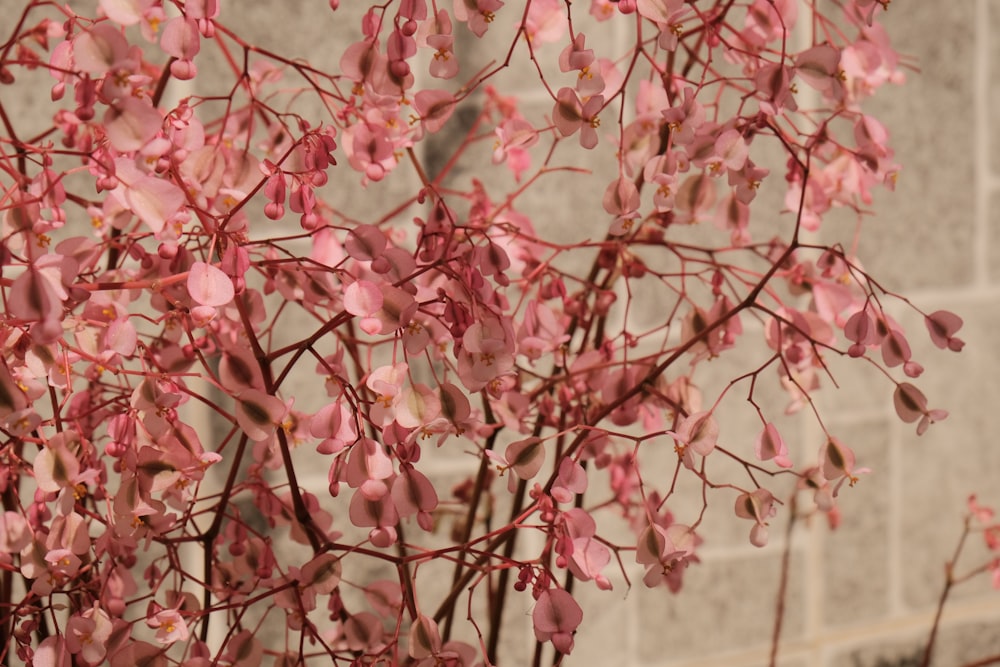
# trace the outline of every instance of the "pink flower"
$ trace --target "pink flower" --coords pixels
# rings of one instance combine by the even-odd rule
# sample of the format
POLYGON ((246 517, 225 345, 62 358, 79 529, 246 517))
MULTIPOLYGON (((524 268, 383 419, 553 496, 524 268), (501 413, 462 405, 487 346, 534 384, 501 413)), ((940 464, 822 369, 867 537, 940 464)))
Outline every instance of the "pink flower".
POLYGON ((185 620, 177 609, 163 609, 146 621, 148 626, 157 630, 155 637, 157 641, 163 644, 171 644, 178 641, 186 641, 190 635, 188 627, 185 620))
POLYGON ((797 104, 793 95, 792 81, 793 71, 791 67, 775 63, 767 63, 759 67, 754 77, 754 81, 757 92, 760 111, 766 115, 775 116, 787 111, 797 111, 797 104))
POLYGON ((918 388, 906 381, 897 385, 894 395, 894 404, 897 414, 904 422, 909 423, 920 420, 917 427, 917 434, 922 435, 931 424, 944 420, 948 415, 947 411, 939 409, 928 409, 926 397, 918 388))
POLYGON ((78 654, 86 662, 93 665, 101 663, 107 653, 107 644, 113 629, 113 624, 108 614, 95 602, 93 606, 79 615, 72 616, 68 622, 65 636, 67 649, 73 654, 78 654))
POLYGON ((764 429, 757 437, 755 441, 755 452, 759 460, 763 461, 772 460, 779 466, 783 468, 788 468, 792 466, 792 462, 788 457, 788 448, 773 423, 767 423, 764 429))
POLYGON ((743 493, 736 499, 735 512, 738 517, 753 520, 755 523, 751 530, 750 540, 753 545, 759 547, 766 546, 768 539, 767 520, 776 514, 773 495, 765 489, 761 488, 749 493, 743 493))
POLYGON ((843 74, 839 68, 841 54, 838 49, 829 44, 820 44, 800 53, 795 59, 796 74, 831 101, 840 102, 844 97, 843 74))
POLYGON ((433 23, 433 33, 428 35, 426 39, 427 46, 435 50, 429 66, 429 73, 436 78, 448 79, 453 77, 459 72, 459 63, 454 50, 454 37, 452 33, 452 25, 450 17, 446 10, 440 9, 437 14, 433 23))
POLYGON ((702 456, 707 456, 714 450, 720 429, 710 410, 691 414, 682 418, 676 430, 675 437, 681 444, 682 451, 686 454, 689 449, 702 456))
POLYGON ((392 137, 384 120, 372 117, 372 122, 366 120, 351 126, 344 131, 343 149, 348 153, 350 166, 363 173, 368 180, 379 181, 397 164, 392 137))
POLYGON ((352 496, 349 509, 349 517, 352 524, 358 527, 370 527, 369 539, 378 547, 388 547, 396 542, 396 532, 395 527, 399 520, 399 516, 388 487, 383 480, 368 480, 357 489, 352 496))
MULTIPOLYGON (((408 652, 411 658, 420 660, 438 655, 442 649, 442 642, 437 623, 431 618, 422 614, 412 623, 409 634, 408 652)), ((448 664, 447 662, 443 663, 435 661, 436 664, 448 664)))
POLYGON ((133 25, 139 22, 150 10, 153 4, 153 0, 99 0, 99 4, 102 10, 109 19, 123 26, 133 25))
POLYGON ((583 618, 583 612, 579 605, 568 592, 562 589, 550 589, 542 593, 538 598, 532 613, 532 617, 535 636, 538 641, 551 641, 556 650, 564 654, 570 654, 574 645, 573 637, 583 618))
POLYGON ((581 132, 580 143, 584 148, 591 149, 597 145, 598 139, 596 128, 601 124, 597 115, 603 106, 604 100, 603 95, 597 95, 590 97, 584 103, 580 98, 577 92, 572 88, 564 87, 558 91, 557 98, 553 113, 553 121, 560 134, 564 137, 571 136, 579 130, 581 132))
POLYGON ((463 383, 471 391, 477 391, 491 385, 496 389, 500 389, 499 381, 514 367, 514 338, 509 321, 501 321, 491 318, 473 323, 465 331, 462 337, 463 346, 458 358, 458 373, 463 383))
POLYGON ((164 29, 160 42, 161 48, 169 55, 175 59, 170 66, 171 74, 179 80, 193 79, 198 71, 192 60, 200 49, 200 37, 198 23, 190 18, 177 17, 169 21, 164 29))
POLYGON ((603 206, 606 212, 615 216, 614 222, 608 232, 616 237, 628 233, 639 216, 638 209, 641 203, 638 189, 631 179, 620 177, 607 186, 603 199, 603 206))
POLYGON ((513 118, 503 122, 496 130, 497 140, 494 146, 492 160, 494 164, 506 163, 518 182, 523 172, 530 166, 531 158, 527 149, 534 145, 538 142, 538 133, 529 122, 521 118, 513 118))
POLYGON ((657 42, 659 47, 668 51, 674 51, 677 47, 682 28, 681 20, 687 11, 684 0, 635 0, 636 9, 640 15, 655 23, 660 31, 657 42))
POLYGON ((674 144, 684 145, 688 144, 693 140, 695 133, 705 121, 705 111, 701 104, 697 102, 695 90, 687 86, 683 93, 683 100, 681 105, 667 109, 662 112, 663 118, 667 123, 671 133, 671 139, 674 144))
POLYGON ((418 115, 423 129, 427 132, 433 133, 439 131, 454 111, 456 103, 455 96, 445 90, 423 90, 416 94, 414 100, 414 108, 418 115))
POLYGON ((454 16, 458 21, 466 22, 470 30, 478 37, 482 37, 496 17, 495 12, 505 4, 500 0, 454 0, 454 16))
POLYGON ((636 562, 647 566, 643 581, 646 586, 651 588, 665 583, 669 589, 675 592, 680 589, 683 569, 690 563, 699 562, 694 552, 699 540, 693 529, 683 524, 672 524, 666 527, 653 523, 645 528, 638 540, 636 554, 636 562))
POLYGON ((98 77, 107 73, 123 62, 128 54, 128 44, 121 31, 110 23, 104 22, 94 25, 91 29, 79 33, 73 40, 73 59, 77 67, 81 70, 98 77))
POLYGON ((966 343, 953 335, 963 326, 963 320, 952 312, 940 310, 925 316, 925 324, 935 345, 940 348, 960 352, 966 343))
POLYGON ((526 36, 535 44, 552 43, 561 39, 565 30, 567 22, 565 11, 565 6, 561 0, 532 0, 524 25, 526 36))
POLYGON ((425 530, 431 531, 434 523, 431 514, 436 508, 438 504, 438 496, 430 480, 422 473, 418 471, 410 464, 403 464, 400 469, 400 473, 396 476, 392 484, 391 493, 394 504, 400 517, 405 518, 416 515, 419 525, 425 530))
POLYGON ((251 441, 262 442, 269 440, 274 434, 276 428, 280 427, 288 412, 288 406, 277 397, 256 389, 248 389, 240 393, 236 403, 236 419, 238 424, 251 441))

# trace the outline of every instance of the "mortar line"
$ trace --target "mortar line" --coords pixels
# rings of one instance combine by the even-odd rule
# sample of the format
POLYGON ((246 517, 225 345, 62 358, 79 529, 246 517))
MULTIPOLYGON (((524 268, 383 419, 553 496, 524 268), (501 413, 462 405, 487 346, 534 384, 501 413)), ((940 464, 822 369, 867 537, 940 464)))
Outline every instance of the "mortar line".
POLYGON ((989 284, 989 226, 988 221, 991 178, 990 161, 991 133, 988 121, 989 117, 990 37, 988 28, 989 12, 986 0, 977 0, 975 6, 974 49, 974 136, 978 138, 975 149, 974 187, 975 192, 974 211, 974 278, 977 285, 981 286, 989 284))
POLYGON ((902 498, 903 474, 901 469, 902 461, 900 441, 900 425, 889 405, 885 403, 885 411, 887 415, 887 428, 888 450, 887 454, 888 490, 888 512, 887 561, 885 565, 888 570, 888 614, 890 619, 906 611, 903 596, 902 567, 896 566, 902 563, 902 498))

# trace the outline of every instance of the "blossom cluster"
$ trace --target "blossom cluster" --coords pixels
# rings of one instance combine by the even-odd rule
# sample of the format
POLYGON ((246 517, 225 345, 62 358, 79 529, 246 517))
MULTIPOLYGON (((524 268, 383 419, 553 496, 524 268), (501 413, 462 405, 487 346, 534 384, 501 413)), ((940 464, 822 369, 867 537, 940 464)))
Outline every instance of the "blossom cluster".
MULTIPOLYGON (((778 420, 755 399, 769 385, 786 392, 788 414, 809 406, 834 355, 882 368, 899 417, 921 432, 944 417, 915 384, 923 369, 887 303, 910 305, 866 273, 853 244, 811 241, 834 208, 863 214, 875 187, 892 186, 899 171, 884 127, 863 105, 882 85, 904 81, 899 59, 876 20, 888 2, 839 0, 828 15, 793 0, 446 1, 398 0, 365 6, 355 42, 344 44, 332 72, 257 46, 232 29, 240 8, 217 0, 98 0, 95 15, 28 0, 0 44, 0 83, 14 91, 31 69, 49 74, 51 128, 28 137, 6 99, 0 102, 0 209, 3 227, 0 330, 0 569, 24 588, 0 587, 1 648, 35 664, 125 665, 402 664, 471 666, 496 663, 506 601, 520 595, 530 608, 537 650, 569 655, 585 615, 571 582, 606 590, 641 581, 676 592, 698 557, 704 511, 724 511, 750 523, 749 542, 764 546, 791 490, 837 524, 837 495, 865 472, 857 452, 830 432, 814 445, 785 442, 778 420), (531 205, 550 177, 602 161, 616 174, 604 184, 599 236, 558 244, 531 205), (711 396, 698 387, 699 368, 746 343, 766 351, 766 359, 711 396), (537 113, 499 84, 515 53, 531 57, 545 109, 537 113), (727 432, 724 406, 742 386, 761 421, 751 437, 727 432), (688 517, 672 510, 679 477, 694 481, 707 508, 688 517), (432 174, 421 150, 433 135, 450 137, 450 162, 432 174), (420 186, 385 206, 380 187, 415 173, 420 186), (652 326, 629 307, 640 294, 663 295, 652 326), (367 219, 348 214, 335 202, 345 189, 366 202, 367 219), (445 567, 444 590, 422 590, 417 571, 445 567), (491 65, 459 44, 502 43, 491 65), (449 489, 434 462, 469 463, 449 489), (501 178, 468 178, 454 167, 464 159, 501 178), (228 78, 203 71, 206 51, 221 57, 228 78), (786 208, 758 214, 768 186, 786 208), (723 479, 714 461, 738 462, 743 476, 723 479), (604 536, 616 521, 633 536, 620 544, 604 536), (281 620, 280 638, 266 641, 260 628, 281 620), (608 26, 631 36, 625 43, 599 37, 608 26), (472 129, 457 131, 459 109, 472 111, 472 129), (324 112, 308 117, 298 103, 308 96, 324 112), (792 50, 792 30, 810 35, 804 49, 792 50), (669 469, 653 470, 647 462, 666 451, 669 469)), ((930 341, 944 350, 962 350, 957 314, 923 313, 930 341)), ((331 0, 322 21, 354 11, 331 0)))

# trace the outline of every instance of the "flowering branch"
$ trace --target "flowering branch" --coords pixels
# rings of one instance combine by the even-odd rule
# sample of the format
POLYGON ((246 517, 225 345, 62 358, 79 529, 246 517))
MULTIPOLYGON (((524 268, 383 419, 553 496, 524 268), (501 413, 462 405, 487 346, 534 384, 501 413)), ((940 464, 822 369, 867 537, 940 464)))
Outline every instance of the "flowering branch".
MULTIPOLYGON (((703 519, 721 506, 748 526, 750 544, 765 546, 773 518, 801 509, 839 523, 838 494, 861 479, 863 455, 828 431, 814 399, 834 356, 860 359, 882 372, 899 417, 921 433, 945 417, 915 385, 923 369, 888 304, 899 302, 921 315, 933 344, 958 353, 962 320, 950 311, 924 313, 863 270, 857 232, 826 244, 815 233, 836 208, 864 217, 875 188, 893 186, 898 171, 886 128, 865 109, 868 97, 905 77, 879 23, 883 2, 841 0, 825 11, 788 0, 532 0, 515 9, 500 0, 399 0, 350 8, 334 0, 315 19, 348 21, 358 29, 328 69, 254 44, 219 0, 100 0, 91 16, 41 0, 27 0, 0 51, 0 83, 18 93, 37 70, 50 76, 49 102, 14 113, 15 93, 0 104, 0 211, 2 218, 0 442, 0 654, 5 662, 94 665, 333 664, 477 665, 499 663, 511 605, 530 607, 535 664, 564 662, 588 613, 579 602, 583 586, 680 589, 704 539, 703 519), (566 182, 573 200, 598 192, 580 225, 558 230, 546 207, 566 182), (807 405, 824 435, 811 449, 784 441, 782 419, 807 405), (746 441, 729 426, 740 388, 761 425, 746 441), (712 388, 703 369, 713 359, 732 367, 730 382, 712 388), (767 398, 772 387, 787 396, 784 411, 767 398), (440 160, 429 149, 433 136, 449 149, 440 160), (805 38, 800 50, 787 38, 798 24, 805 38), (688 492, 701 508, 681 511, 688 492), (619 524, 631 537, 609 539, 619 524)), ((786 580, 781 581, 771 661, 778 655, 786 580)))

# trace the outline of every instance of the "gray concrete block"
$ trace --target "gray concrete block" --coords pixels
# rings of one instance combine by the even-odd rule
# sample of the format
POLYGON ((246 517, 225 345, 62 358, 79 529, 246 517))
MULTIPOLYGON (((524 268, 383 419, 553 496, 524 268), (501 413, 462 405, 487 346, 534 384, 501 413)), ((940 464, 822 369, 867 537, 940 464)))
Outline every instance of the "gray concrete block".
POLYGON ((635 599, 616 583, 614 591, 600 591, 591 583, 577 582, 573 592, 574 596, 584 609, 584 619, 575 637, 575 649, 568 663, 574 665, 601 665, 622 664, 626 656, 632 654, 635 629, 640 622, 636 617, 637 606, 635 599))
POLYGON ((887 638, 874 641, 867 645, 838 651, 832 659, 827 662, 827 667, 920 667, 923 653, 921 638, 917 637, 907 639, 887 638))
MULTIPOLYGON (((833 381, 826 374, 821 378, 822 388, 812 395, 822 415, 846 418, 864 418, 890 410, 894 385, 890 382, 873 366, 862 360, 827 352, 823 357, 833 381)), ((879 354, 876 350, 874 358, 879 360, 879 354)))
MULTIPOLYGON (((922 667, 929 631, 929 627, 922 632, 905 631, 853 646, 838 649, 826 663, 827 667, 922 667)), ((940 630, 929 667, 950 667, 975 663, 985 665, 993 662, 978 662, 1000 654, 1000 636, 996 631, 996 622, 984 620, 955 624, 946 624, 940 630)))
POLYGON ((888 429, 883 422, 863 422, 857 425, 844 427, 834 422, 831 427, 841 441, 854 449, 860 465, 872 467, 873 473, 862 476, 856 486, 843 488, 837 499, 843 522, 835 531, 824 531, 822 538, 822 570, 819 574, 823 593, 822 616, 826 627, 858 626, 889 613, 889 564, 891 520, 891 481, 893 472, 889 464, 888 429))
POLYGON ((919 316, 908 316, 904 320, 916 358, 936 361, 916 383, 926 395, 931 406, 951 410, 947 421, 933 425, 921 438, 913 435, 912 425, 897 425, 900 434, 900 455, 902 567, 905 599, 908 604, 922 606, 931 605, 943 580, 943 564, 950 555, 959 536, 967 495, 977 491, 988 504, 988 495, 996 489, 997 472, 1000 468, 1000 452, 988 436, 999 428, 997 412, 989 407, 1000 402, 1000 384, 993 355, 997 328, 1000 324, 1000 304, 996 299, 982 298, 955 303, 921 304, 931 312, 940 306, 962 311, 966 323, 960 335, 968 344, 961 353, 942 359, 942 353, 927 341, 919 316), (910 554, 922 554, 914 559, 910 554))
POLYGON ((989 207, 986 216, 987 223, 985 227, 987 248, 987 275, 990 283, 994 285, 1000 282, 1000 192, 994 190, 989 199, 989 207))
POLYGON ((903 167, 895 193, 884 193, 877 198, 874 220, 869 220, 862 234, 862 259, 867 269, 891 288, 938 287, 966 285, 972 278, 974 212, 973 149, 979 138, 975 138, 973 98, 974 42, 968 37, 974 21, 975 2, 956 3, 947 14, 931 11, 885 12, 883 21, 898 51, 915 58, 921 71, 908 73, 905 87, 880 90, 879 97, 864 107, 889 128, 891 144, 896 150, 896 159, 903 167))
MULTIPOLYGON (((632 594, 638 596, 639 617, 651 620, 640 628, 637 656, 642 662, 655 663, 669 657, 675 660, 705 658, 738 648, 767 647, 770 641, 774 620, 774 603, 778 587, 781 564, 779 555, 769 555, 709 561, 688 567, 685 573, 684 587, 679 595, 672 595, 664 589, 634 590, 632 594)), ((804 631, 804 574, 800 554, 793 554, 784 624, 783 637, 789 639, 800 637, 804 631)))
POLYGON ((987 124, 989 146, 990 168, 995 173, 1000 171, 1000 136, 995 129, 1000 119, 998 115, 1000 107, 1000 44, 992 37, 1000 27, 1000 7, 995 3, 987 2, 983 4, 986 9, 988 23, 984 28, 982 34, 992 36, 986 40, 988 47, 988 54, 986 62, 978 62, 977 66, 986 68, 988 77, 987 82, 987 90, 980 92, 985 98, 984 102, 988 111, 987 124))

